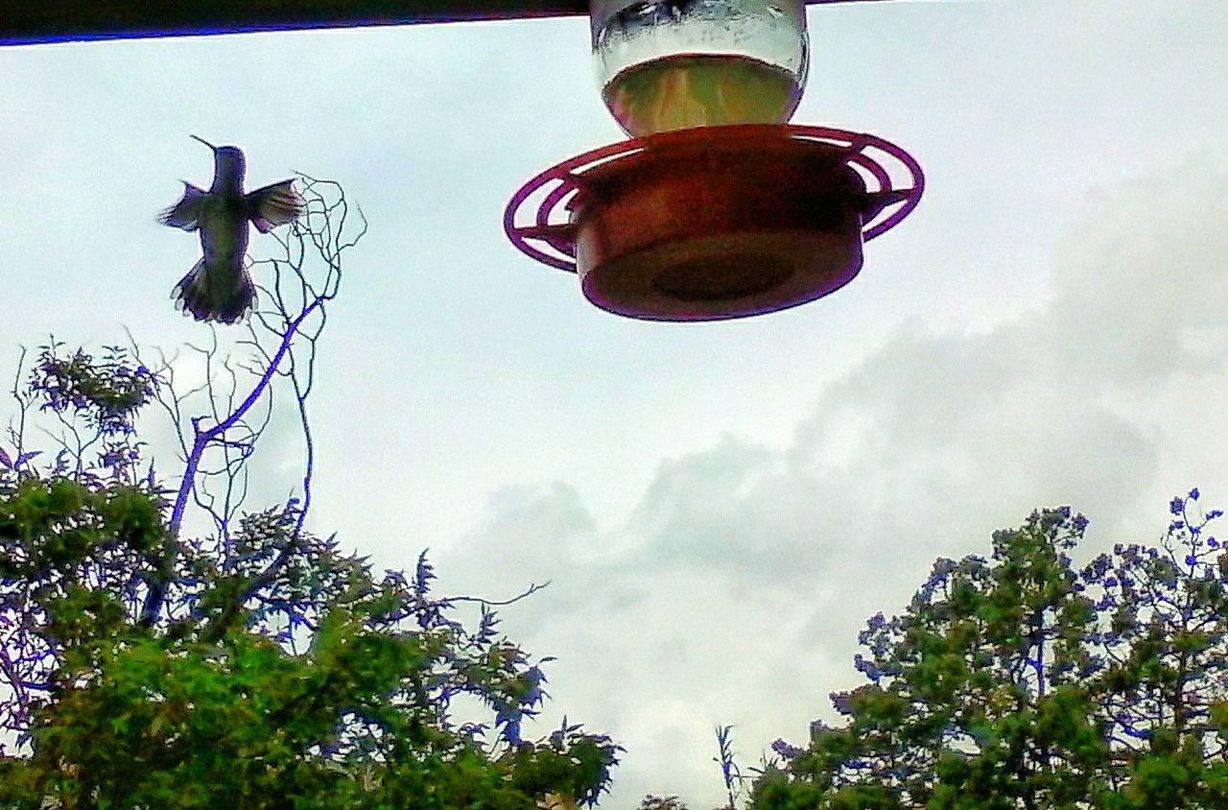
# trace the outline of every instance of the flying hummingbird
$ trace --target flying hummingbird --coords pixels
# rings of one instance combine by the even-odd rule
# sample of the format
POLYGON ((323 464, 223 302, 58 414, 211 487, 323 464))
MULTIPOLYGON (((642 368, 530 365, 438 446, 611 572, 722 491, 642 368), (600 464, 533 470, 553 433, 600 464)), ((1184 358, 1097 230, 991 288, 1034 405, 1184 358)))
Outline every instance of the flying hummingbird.
POLYGON ((188 231, 199 230, 203 256, 173 289, 172 296, 177 299, 177 308, 197 320, 233 324, 242 319, 253 306, 255 295, 253 282, 244 265, 249 236, 248 220, 263 234, 304 214, 306 203, 293 187, 293 180, 284 180, 244 194, 245 157, 237 146, 215 146, 197 136, 191 135, 213 151, 215 163, 213 182, 208 192, 184 181, 185 190, 181 200, 160 214, 159 222, 188 231))

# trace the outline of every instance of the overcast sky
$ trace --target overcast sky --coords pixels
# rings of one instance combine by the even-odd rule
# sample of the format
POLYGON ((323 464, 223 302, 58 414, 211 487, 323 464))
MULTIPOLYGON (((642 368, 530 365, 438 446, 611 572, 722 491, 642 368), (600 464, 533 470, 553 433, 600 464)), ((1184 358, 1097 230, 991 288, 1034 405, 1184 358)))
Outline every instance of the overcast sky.
MULTIPOLYGON (((1228 203, 1227 4, 1221 1, 1029 2, 878 3, 809 9, 813 66, 796 121, 874 132, 907 148, 925 165, 929 186, 919 209, 896 230, 868 245, 864 272, 837 295, 790 311, 729 323, 670 325, 621 319, 588 306, 572 276, 536 265, 507 245, 499 223, 504 202, 525 179, 562 158, 622 138, 596 93, 584 19, 55 45, 0 49, 0 358, 51 333, 75 344, 122 342, 125 324, 142 343, 172 347, 205 331, 173 310, 167 294, 198 254, 194 237, 157 225, 155 214, 178 197, 181 178, 207 186, 212 158, 189 134, 246 148, 250 187, 300 171, 341 181, 372 223, 369 235, 351 255, 325 340, 313 413, 320 465, 314 527, 399 568, 429 545, 446 591, 502 598, 549 578, 551 587, 504 612, 506 631, 534 654, 559 657, 547 670, 554 699, 536 731, 545 734, 564 713, 628 747, 606 807, 631 808, 645 792, 676 793, 703 809, 723 796, 712 726, 730 723, 745 766, 778 736, 803 743, 810 719, 832 717, 827 694, 862 682, 849 661, 867 615, 901 610, 936 557, 988 552, 993 529, 1017 525, 1035 507, 1070 504, 1093 520, 1084 558, 1116 540, 1156 540, 1171 496, 1199 484, 1208 502, 1228 503, 1228 203)), ((294 484, 291 448, 263 482, 274 498, 294 484)))

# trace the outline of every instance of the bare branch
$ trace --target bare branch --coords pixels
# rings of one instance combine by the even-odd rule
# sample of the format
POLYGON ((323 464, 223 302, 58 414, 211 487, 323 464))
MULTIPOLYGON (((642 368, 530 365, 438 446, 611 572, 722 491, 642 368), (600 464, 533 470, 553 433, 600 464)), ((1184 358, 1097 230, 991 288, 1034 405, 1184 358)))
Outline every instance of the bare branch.
POLYGON ((547 587, 551 584, 551 580, 548 580, 541 584, 532 583, 529 587, 519 594, 506 600, 491 600, 480 597, 466 596, 453 596, 447 597, 446 601, 453 602, 474 602, 479 603, 485 606, 506 606, 517 602, 547 587))

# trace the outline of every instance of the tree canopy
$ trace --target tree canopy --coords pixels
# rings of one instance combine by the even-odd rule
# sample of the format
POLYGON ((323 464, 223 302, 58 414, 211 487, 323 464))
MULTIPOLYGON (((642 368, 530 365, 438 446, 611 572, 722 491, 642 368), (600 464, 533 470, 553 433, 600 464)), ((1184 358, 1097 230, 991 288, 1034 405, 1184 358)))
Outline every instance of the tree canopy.
POLYGON ((411 571, 374 572, 368 560, 306 529, 315 456, 307 414, 316 347, 341 279, 341 259, 366 228, 344 237, 348 205, 335 183, 304 178, 309 212, 281 241, 282 253, 263 262, 260 308, 237 344, 246 357, 228 357, 214 344, 189 348, 206 382, 186 392, 174 377, 185 367, 177 356, 156 355, 137 346, 106 348, 99 356, 52 341, 20 368, 12 392, 19 413, 0 443, 0 733, 0 808, 527 808, 592 804, 606 787, 620 747, 569 722, 536 742, 522 738, 521 726, 546 700, 544 666, 499 632, 498 617, 485 599, 437 596, 425 551, 411 571), (275 413, 274 392, 302 433, 303 465, 294 497, 258 509, 249 505, 249 465, 275 413), (160 411, 178 437, 177 456, 156 445, 148 419, 160 411), (34 426, 40 427, 48 447, 31 447, 34 426))
POLYGON ((1199 511, 1197 488, 1171 502, 1171 522, 1159 545, 1121 544, 1079 569, 1069 555, 1085 532, 1088 520, 1065 507, 1034 512, 1020 528, 995 532, 991 555, 938 560, 905 612, 889 620, 881 613, 868 620, 854 664, 868 683, 830 696, 845 722, 837 727, 815 722, 805 748, 778 741, 774 747, 781 758, 753 784, 752 806, 777 810, 808 808, 1228 808, 1228 553, 1208 530, 1222 510, 1199 511))

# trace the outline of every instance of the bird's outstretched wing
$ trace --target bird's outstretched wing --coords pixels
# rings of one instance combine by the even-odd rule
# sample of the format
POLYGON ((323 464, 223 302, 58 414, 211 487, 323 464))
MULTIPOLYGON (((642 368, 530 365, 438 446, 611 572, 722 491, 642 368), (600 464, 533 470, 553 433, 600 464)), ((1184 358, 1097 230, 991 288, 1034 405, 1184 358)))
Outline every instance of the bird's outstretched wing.
POLYGON ((198 230, 199 224, 199 209, 201 200, 207 196, 206 192, 191 184, 184 181, 185 190, 183 196, 176 204, 162 212, 159 216, 159 220, 162 224, 188 231, 198 230))
POLYGON ((260 232, 266 233, 279 226, 289 223, 303 214, 306 208, 306 201, 293 187, 293 180, 286 180, 250 192, 245 196, 249 218, 260 232))

